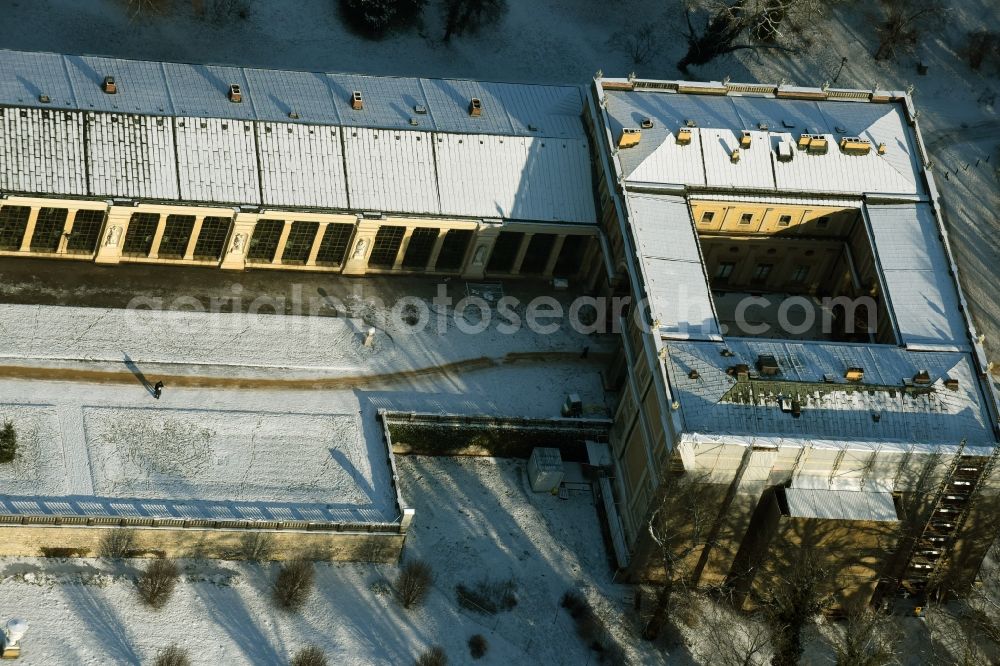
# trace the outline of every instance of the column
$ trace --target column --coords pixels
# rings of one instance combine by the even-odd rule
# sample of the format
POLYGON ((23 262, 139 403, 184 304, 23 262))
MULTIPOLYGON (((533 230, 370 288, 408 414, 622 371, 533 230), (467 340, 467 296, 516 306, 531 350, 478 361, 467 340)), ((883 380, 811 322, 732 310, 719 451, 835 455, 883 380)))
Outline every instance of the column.
POLYGON ((383 220, 359 218, 352 244, 344 261, 343 274, 356 276, 365 275, 367 271, 367 261, 378 230, 383 220))
POLYGON ((273 263, 278 264, 282 264, 282 257, 293 222, 286 220, 283 224, 282 230, 274 256, 273 263))
POLYGON ((226 270, 244 270, 246 263, 246 252, 259 215, 254 213, 236 213, 233 220, 233 227, 219 267, 226 270))
POLYGON ((154 233, 150 250, 148 257, 152 259, 158 258, 158 252, 165 230, 167 215, 163 215, 161 214, 158 219, 156 231, 154 233))
POLYGON ((328 222, 321 222, 317 230, 306 264, 308 266, 315 266, 319 250, 327 229, 330 223, 328 222))
POLYGON ((565 233, 557 236, 544 269, 542 277, 547 278, 551 278, 558 260, 566 238, 565 233))
POLYGON ((128 229, 131 217, 135 209, 131 206, 111 206, 109 210, 101 236, 99 240, 97 252, 95 258, 95 263, 110 264, 116 264, 120 262, 123 242, 128 229))
POLYGON ((529 232, 528 232, 523 235, 522 241, 510 272, 511 275, 518 275, 531 240, 534 234, 529 232))
POLYGON ((472 242, 473 250, 460 276, 465 279, 483 279, 486 265, 501 228, 501 224, 480 223, 472 242))
POLYGON ((197 215, 195 221, 193 228, 183 256, 184 260, 189 261, 193 260, 198 238, 202 228, 205 216, 203 215, 197 215))
POLYGON ((77 210, 68 210, 62 234, 57 249, 57 254, 66 254, 69 237, 72 232, 74 222, 77 210))
POLYGON ((438 234, 429 256, 428 261, 425 267, 425 272, 430 272, 434 271, 446 234, 447 236, 448 229, 439 229, 438 234))
POLYGON ((32 206, 19 250, 19 251, 24 252, 30 251, 30 243, 33 235, 40 209, 39 207, 32 206))
POLYGON ((401 268, 404 257, 415 227, 411 226, 407 226, 402 239, 394 262, 391 270, 398 270, 401 268))

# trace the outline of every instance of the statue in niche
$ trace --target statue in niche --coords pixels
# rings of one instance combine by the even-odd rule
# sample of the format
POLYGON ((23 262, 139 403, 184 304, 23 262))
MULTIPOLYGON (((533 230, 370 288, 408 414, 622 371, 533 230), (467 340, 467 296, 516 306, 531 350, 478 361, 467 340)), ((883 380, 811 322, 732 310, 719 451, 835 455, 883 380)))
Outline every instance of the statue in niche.
POLYGON ((117 246, 120 240, 122 232, 122 227, 117 225, 110 227, 106 239, 106 246, 117 246))
POLYGON ((353 254, 351 259, 358 260, 363 259, 367 248, 367 240, 363 238, 358 240, 353 254))
POLYGON ((246 234, 235 234, 232 245, 230 250, 230 254, 242 254, 246 238, 246 234))

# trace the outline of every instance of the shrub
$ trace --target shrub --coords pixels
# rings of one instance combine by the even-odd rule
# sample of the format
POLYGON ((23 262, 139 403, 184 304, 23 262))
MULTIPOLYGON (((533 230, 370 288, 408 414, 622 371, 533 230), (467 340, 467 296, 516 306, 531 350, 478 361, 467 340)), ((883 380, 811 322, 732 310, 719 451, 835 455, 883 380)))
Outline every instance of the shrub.
POLYGON ((290 666, 327 666, 328 662, 324 652, 318 646, 309 646, 299 650, 294 656, 290 666))
POLYGON ((101 540, 99 551, 102 558, 117 560, 125 558, 133 551, 134 541, 134 531, 126 528, 113 528, 105 533, 101 540))
POLYGON ((461 584, 456 585, 456 595, 459 605, 469 610, 485 614, 495 614, 500 611, 509 611, 517 605, 516 586, 514 579, 509 579, 505 581, 496 581, 482 580, 471 588, 461 584))
POLYGON ((433 581, 433 576, 431 566, 422 560, 414 559, 405 563, 397 580, 396 589, 400 601, 404 608, 410 608, 420 603, 426 595, 433 581))
POLYGON ((13 461, 16 455, 17 447, 17 433, 12 422, 6 420, 3 426, 0 430, 0 463, 9 463, 13 461))
POLYGON ((443 649, 439 646, 433 646, 418 657, 416 661, 416 666, 446 666, 448 661, 447 656, 443 649))
POLYGON ((190 666, 191 662, 185 650, 176 645, 173 645, 161 651, 154 662, 155 666, 190 666))
POLYGON ((420 20, 428 0, 341 0, 339 7, 342 18, 349 27, 363 35, 373 38, 380 38, 392 30, 410 27, 417 24, 420 20))
POLYGON ((247 561, 256 562, 261 562, 269 559, 273 550, 273 537, 271 534, 262 532, 248 532, 241 537, 239 553, 241 558, 247 561))
POLYGON ((305 560, 294 560, 283 565, 275 581, 273 588, 273 594, 275 602, 278 606, 287 610, 296 610, 302 606, 310 594, 314 581, 314 570, 312 562, 305 560))
POLYGON ((562 597, 560 603, 561 607, 567 610, 573 619, 579 619, 585 614, 589 612, 589 605, 587 601, 580 592, 573 590, 568 590, 562 597))
POLYGON ((179 576, 179 569, 173 561, 164 559, 160 559, 151 561, 138 581, 139 594, 145 603, 155 609, 161 608, 169 599, 172 594, 179 576))
POLYGON ((480 659, 488 652, 488 642, 486 638, 480 634, 477 634, 470 637, 468 643, 470 654, 473 659, 480 659))

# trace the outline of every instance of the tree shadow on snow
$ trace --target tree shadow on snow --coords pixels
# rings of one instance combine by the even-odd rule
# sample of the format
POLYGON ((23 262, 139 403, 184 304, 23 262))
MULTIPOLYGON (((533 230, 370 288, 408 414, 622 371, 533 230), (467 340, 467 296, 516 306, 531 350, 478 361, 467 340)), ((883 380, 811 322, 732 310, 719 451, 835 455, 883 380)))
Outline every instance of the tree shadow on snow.
POLYGON ((203 584, 194 586, 197 594, 202 600, 216 624, 221 627, 242 652, 248 663, 264 666, 275 664, 284 663, 282 656, 277 653, 269 640, 262 632, 248 610, 238 591, 232 588, 203 584))
POLYGON ((128 664, 140 664, 141 660, 124 628, 125 624, 108 602, 100 596, 100 591, 94 587, 80 584, 66 584, 62 588, 69 603, 74 607, 76 615, 84 620, 86 625, 91 631, 96 642, 104 648, 115 663, 128 664))

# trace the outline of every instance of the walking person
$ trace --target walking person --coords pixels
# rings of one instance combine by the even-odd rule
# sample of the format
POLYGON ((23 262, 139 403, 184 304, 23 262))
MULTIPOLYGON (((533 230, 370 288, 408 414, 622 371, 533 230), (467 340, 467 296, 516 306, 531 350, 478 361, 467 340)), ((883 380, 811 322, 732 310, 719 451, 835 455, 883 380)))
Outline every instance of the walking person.
POLYGON ((156 399, 160 399, 162 390, 165 384, 161 381, 157 381, 153 388, 153 397, 156 399))

